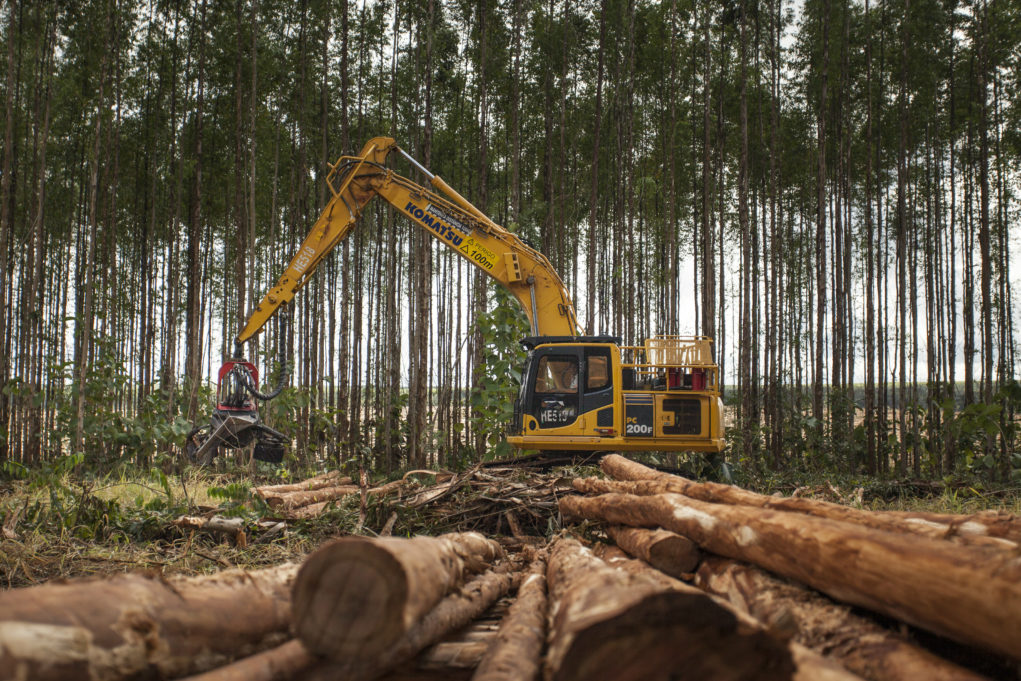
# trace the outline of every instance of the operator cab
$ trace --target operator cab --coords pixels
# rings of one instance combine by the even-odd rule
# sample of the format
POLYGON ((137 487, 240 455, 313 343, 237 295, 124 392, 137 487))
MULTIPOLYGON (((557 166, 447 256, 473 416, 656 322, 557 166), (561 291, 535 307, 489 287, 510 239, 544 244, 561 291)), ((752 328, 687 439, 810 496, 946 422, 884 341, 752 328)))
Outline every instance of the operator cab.
POLYGON ((706 337, 658 336, 639 346, 622 346, 619 338, 608 336, 532 336, 521 341, 529 353, 517 401, 509 442, 519 448, 555 450, 654 451, 722 451, 721 403, 717 385, 717 367, 712 360, 710 342, 706 337))

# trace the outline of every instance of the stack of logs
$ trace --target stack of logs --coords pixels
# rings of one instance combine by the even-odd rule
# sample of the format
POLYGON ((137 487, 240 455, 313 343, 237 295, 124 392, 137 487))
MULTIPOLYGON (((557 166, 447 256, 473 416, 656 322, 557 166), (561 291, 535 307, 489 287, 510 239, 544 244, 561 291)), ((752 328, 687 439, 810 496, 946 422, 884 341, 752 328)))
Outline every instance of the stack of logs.
MULTIPOLYGON (((334 471, 296 483, 264 486, 253 488, 254 493, 269 505, 281 517, 292 519, 312 518, 322 513, 330 505, 350 495, 360 494, 364 490, 349 477, 340 477, 339 472, 334 471)), ((385 495, 400 487, 403 479, 375 487, 364 489, 366 496, 385 495)))
POLYGON ((657 471, 612 454, 602 459, 601 468, 611 479, 577 478, 574 489, 593 496, 564 496, 559 505, 565 519, 598 521, 617 546, 605 546, 598 552, 611 564, 632 572, 655 566, 661 571, 690 582, 741 617, 750 617, 775 635, 821 653, 850 672, 867 679, 901 679, 972 680, 986 678, 933 653, 902 633, 906 627, 893 631, 872 613, 918 628, 934 649, 953 651, 956 657, 981 662, 991 674, 1017 676, 1021 650, 1021 521, 1013 515, 989 512, 966 516, 902 512, 871 512, 812 499, 763 496, 732 486, 689 480, 657 471), (853 605, 871 612, 851 611, 853 605))
POLYGON ((499 542, 470 531, 432 537, 342 537, 322 546, 302 563, 249 572, 227 571, 207 577, 170 579, 140 574, 45 585, 0 593, 0 679, 189 679, 193 681, 284 681, 290 679, 385 679, 392 681, 471 678, 483 681, 597 679, 783 679, 849 681, 856 679, 923 679, 973 681, 986 677, 940 657, 878 621, 837 602, 861 607, 993 654, 1001 674, 1021 658, 1021 562, 1017 548, 1021 527, 1013 516, 984 515, 968 518, 871 513, 811 500, 760 496, 735 487, 689 481, 610 455, 601 464, 611 479, 579 478, 572 484, 585 495, 563 495, 558 503, 564 518, 599 522, 582 529, 603 532, 609 541, 590 544, 565 531, 541 548, 518 542, 499 542))

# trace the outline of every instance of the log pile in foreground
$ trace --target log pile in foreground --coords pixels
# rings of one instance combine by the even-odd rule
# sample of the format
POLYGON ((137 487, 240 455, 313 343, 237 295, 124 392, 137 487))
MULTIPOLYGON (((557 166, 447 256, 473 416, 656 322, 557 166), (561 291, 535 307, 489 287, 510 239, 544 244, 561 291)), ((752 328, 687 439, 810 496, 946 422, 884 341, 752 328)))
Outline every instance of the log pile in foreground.
MULTIPOLYGON (((788 679, 804 681, 902 680, 969 681, 1016 676, 1021 652, 1021 569, 1016 518, 1003 513, 967 516, 878 514, 805 500, 766 497, 736 488, 666 475, 611 455, 601 463, 612 479, 567 478, 493 466, 438 476, 435 485, 387 483, 397 494, 372 507, 366 529, 389 534, 402 505, 432 527, 469 526, 487 531, 403 537, 343 537, 322 545, 299 565, 182 579, 130 574, 0 592, 0 679, 182 679, 193 681, 274 681, 338 679, 525 681, 667 679, 788 679), (545 539, 558 508, 564 518, 598 521, 545 539), (904 622, 947 638, 913 633, 904 622), (865 607, 887 618, 874 618, 851 606, 865 607)), ((351 485, 335 474, 299 483, 260 489, 264 499, 291 500, 291 513, 333 501, 309 501, 351 485)), ((186 531, 231 536, 242 546, 245 527, 235 518, 184 516, 174 523, 186 531)), ((260 536, 284 524, 275 520, 260 536)))
POLYGON ((286 679, 376 679, 392 671, 400 678, 434 675, 453 678, 477 665, 485 650, 470 640, 451 640, 451 635, 471 625, 521 581, 524 563, 517 557, 507 557, 499 545, 477 533, 453 533, 437 537, 393 538, 345 537, 325 545, 307 559, 295 579, 292 601, 292 628, 297 637, 273 649, 242 659, 195 678, 191 681, 274 681, 286 679))
POLYGON ((612 454, 602 460, 603 471, 617 480, 575 479, 575 489, 595 495, 563 497, 559 505, 565 518, 602 521, 608 535, 636 558, 650 559, 620 527, 666 530, 690 539, 705 552, 730 559, 708 557, 698 570, 696 585, 731 601, 735 607, 813 649, 824 652, 867 679, 924 678, 974 680, 980 676, 922 649, 907 638, 851 613, 845 604, 862 607, 971 647, 1001 656, 997 669, 1007 668, 1021 660, 1021 562, 1014 541, 1018 519, 1003 513, 967 517, 939 516, 925 518, 920 514, 879 514, 810 500, 765 497, 732 486, 696 482, 665 474, 612 454), (918 532, 918 519, 941 525, 942 530, 918 532))

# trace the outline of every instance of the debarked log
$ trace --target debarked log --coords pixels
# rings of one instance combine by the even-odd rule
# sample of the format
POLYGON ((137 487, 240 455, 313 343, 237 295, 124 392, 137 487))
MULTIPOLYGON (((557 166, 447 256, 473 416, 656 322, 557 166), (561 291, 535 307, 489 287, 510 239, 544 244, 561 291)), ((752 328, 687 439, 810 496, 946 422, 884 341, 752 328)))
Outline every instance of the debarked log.
POLYGON ((547 613, 546 555, 539 555, 533 562, 518 588, 517 596, 501 623, 497 635, 474 673, 473 681, 529 681, 536 678, 539 672, 542 650, 545 642, 547 613))
POLYGON ((566 516, 634 526, 660 526, 688 537, 708 551, 755 564, 818 589, 840 601, 858 605, 954 639, 1021 660, 1021 558, 1000 550, 960 547, 947 542, 865 528, 849 523, 759 508, 704 503, 678 494, 643 496, 608 494, 595 497, 570 496, 560 499, 560 511, 566 516))
POLYGON ((308 558, 296 578, 293 595, 294 626, 298 636, 312 652, 330 657, 335 660, 364 659, 372 660, 395 644, 468 574, 479 572, 504 554, 499 545, 476 533, 452 533, 438 537, 383 538, 346 537, 325 545, 308 558))
POLYGON ((1000 510, 986 510, 971 514, 952 514, 917 511, 877 511, 876 514, 915 523, 931 522, 951 527, 953 531, 962 535, 986 536, 1021 543, 1021 518, 1014 514, 1000 510))
POLYGON ((231 570, 208 576, 164 580, 159 577, 133 574, 44 585, 0 593, 0 679, 110 680, 147 677, 171 678, 210 669, 285 641, 290 620, 290 587, 298 566, 290 564, 258 571, 231 570))
POLYGON ((873 512, 816 499, 762 495, 736 486, 710 482, 698 482, 652 469, 618 455, 607 455, 600 462, 603 472, 617 480, 576 479, 573 486, 580 491, 603 493, 613 492, 635 494, 679 493, 704 502, 749 506, 802 513, 819 517, 855 523, 876 529, 916 534, 927 537, 952 540, 961 544, 1014 550, 1018 548, 1017 538, 1009 534, 1010 523, 1001 518, 998 527, 1002 530, 997 536, 985 525, 978 522, 952 522, 946 515, 938 520, 873 512))
POLYGON ((547 573, 551 606, 549 647, 543 668, 547 681, 573 679, 764 679, 790 679, 795 669, 786 643, 748 625, 708 595, 695 589, 676 590, 652 578, 634 575, 607 565, 574 539, 559 539, 551 549, 547 573))
MULTIPOLYGON (((861 681, 861 677, 849 671, 833 659, 811 650, 796 642, 789 640, 792 632, 784 628, 770 626, 735 606, 726 600, 714 595, 714 600, 729 611, 750 630, 768 630, 770 635, 787 644, 795 669, 792 676, 792 681, 861 681)), ((610 565, 631 574, 653 580, 665 587, 681 591, 693 591, 694 587, 666 575, 643 561, 631 558, 617 546, 605 544, 597 544, 594 553, 610 565)))
POLYGON ((847 669, 874 681, 907 681, 911 679, 925 679, 929 681, 984 681, 985 678, 922 649, 901 635, 853 613, 849 608, 801 586, 775 577, 754 566, 714 556, 704 560, 696 575, 696 585, 727 600, 736 607, 765 623, 789 630, 796 641, 813 650, 833 657, 847 669))
POLYGON ((274 485, 266 485, 257 487, 252 490, 257 494, 283 494, 291 492, 307 490, 314 490, 323 488, 350 484, 353 480, 349 477, 341 477, 338 471, 330 471, 328 472, 299 482, 274 485))
POLYGON ((648 563, 657 569, 667 574, 678 578, 693 571, 699 564, 700 552, 697 546, 690 539, 659 528, 653 530, 615 525, 605 527, 606 534, 621 548, 632 556, 648 563))
POLYGON ((282 511, 287 511, 311 504, 335 500, 359 491, 358 485, 337 485, 311 490, 304 490, 285 493, 270 493, 262 495, 264 499, 270 507, 282 511))

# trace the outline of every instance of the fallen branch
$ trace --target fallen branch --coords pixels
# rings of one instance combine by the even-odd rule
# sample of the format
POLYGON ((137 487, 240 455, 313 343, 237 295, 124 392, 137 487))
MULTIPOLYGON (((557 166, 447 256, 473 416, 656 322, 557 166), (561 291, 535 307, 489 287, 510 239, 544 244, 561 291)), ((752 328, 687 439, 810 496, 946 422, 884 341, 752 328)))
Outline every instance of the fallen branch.
POLYGON ((244 519, 239 517, 235 518, 227 518, 220 516, 214 516, 207 518, 199 516, 180 516, 170 523, 175 526, 184 529, 208 532, 214 534, 222 534, 236 537, 244 528, 244 519))
POLYGON ((469 573, 479 572, 503 554, 499 545, 475 533, 453 533, 439 537, 393 538, 344 537, 322 547, 307 559, 295 581, 293 597, 294 629, 311 652, 346 661, 373 660, 396 643, 469 573))
POLYGON ((949 543, 907 535, 871 530, 848 523, 758 508, 706 503, 675 494, 648 496, 610 494, 589 498, 574 496, 561 498, 560 508, 565 517, 577 517, 633 526, 660 526, 688 537, 710 552, 752 563, 809 585, 837 599, 874 610, 956 640, 1021 659, 1021 564, 1008 552, 972 548, 966 551, 949 543))
MULTIPOLYGON (((306 519, 316 517, 324 512, 331 504, 335 504, 346 496, 357 493, 361 490, 354 485, 348 492, 329 499, 296 507, 291 509, 279 508, 285 516, 291 519, 306 519)), ((401 487, 403 481, 397 480, 374 488, 370 488, 365 491, 367 496, 385 495, 401 487)))

